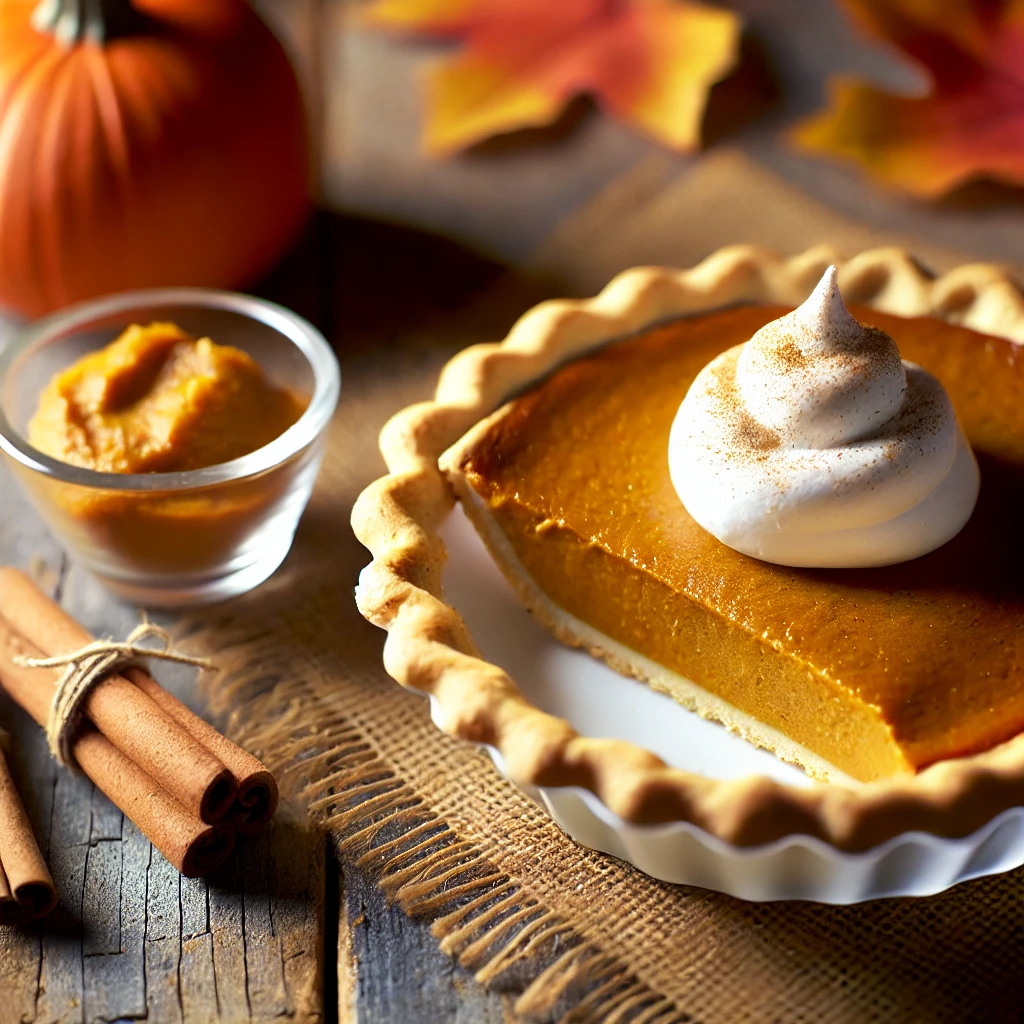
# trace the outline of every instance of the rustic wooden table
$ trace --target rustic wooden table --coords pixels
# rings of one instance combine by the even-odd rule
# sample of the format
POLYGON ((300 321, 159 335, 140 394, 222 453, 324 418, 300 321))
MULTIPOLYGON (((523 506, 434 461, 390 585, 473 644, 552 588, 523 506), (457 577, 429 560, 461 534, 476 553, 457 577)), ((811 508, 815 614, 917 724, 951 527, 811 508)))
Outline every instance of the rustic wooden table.
MULTIPOLYGON (((88 782, 51 762, 41 730, 0 694, 0 722, 15 734, 14 772, 62 899, 58 910, 45 922, 25 931, 0 928, 0 1022, 187 1021, 269 1021, 273 1019, 362 1021, 495 1022, 508 1020, 502 996, 487 993, 441 952, 426 927, 390 906, 358 865, 335 852, 328 838, 304 825, 302 809, 284 804, 269 832, 241 843, 229 864, 208 879, 182 879, 124 816, 88 782)), ((496 268, 424 236, 323 215, 260 291, 316 320, 337 346, 344 374, 355 388, 364 364, 403 357, 400 335, 372 355, 383 322, 371 312, 381 302, 386 254, 399 244, 410 284, 404 293, 391 296, 415 321, 491 279, 496 268)), ((27 567, 74 616, 98 634, 124 635, 137 620, 137 610, 115 600, 63 553, 0 469, 0 563, 27 567)), ((204 711, 191 672, 160 666, 160 680, 199 712, 204 711)), ((375 452, 366 451, 366 473, 376 473, 375 452)))
MULTIPOLYGON (((930 207, 872 188, 852 170, 797 157, 780 142, 780 127, 821 103, 827 73, 850 69, 905 86, 914 76, 843 29, 838 10, 817 0, 737 0, 765 51, 779 96, 765 118, 719 126, 714 145, 699 159, 669 155, 593 111, 583 113, 570 131, 539 145, 491 147, 447 163, 429 162, 418 151, 419 102, 414 79, 431 48, 386 41, 352 25, 349 0, 256 0, 292 49, 307 81, 322 160, 322 195, 334 208, 414 224, 461 239, 503 262, 557 277, 555 286, 509 276, 500 265, 431 235, 325 214, 260 290, 316 321, 338 348, 344 373, 343 400, 403 361, 417 363, 424 381, 451 351, 444 318, 486 296, 488 341, 533 301, 553 291, 592 291, 623 266, 644 262, 692 263, 720 244, 754 240, 790 253, 824 240, 849 253, 884 241, 907 244, 940 270, 966 257, 996 259, 1022 268, 1024 209, 1018 193, 969 194, 930 207)), ((0 698, 0 722, 17 736, 16 775, 63 900, 48 922, 26 932, 0 929, 0 1022, 145 1020, 176 1021, 303 1019, 386 1022, 495 1022, 512 1020, 509 998, 486 992, 440 951, 425 926, 390 907, 360 867, 337 853, 326 838, 304 826, 301 808, 285 806, 268 834, 243 844, 231 863, 208 880, 183 881, 120 814, 85 781, 51 765, 38 729, 0 698)), ((6 478, 0 474, 0 562, 31 568, 72 613, 96 632, 125 634, 137 613, 112 599, 64 556, 6 478)), ((189 672, 160 669, 161 679, 189 704, 203 710, 189 672)), ((380 463, 369 445, 355 454, 368 481, 380 463)))

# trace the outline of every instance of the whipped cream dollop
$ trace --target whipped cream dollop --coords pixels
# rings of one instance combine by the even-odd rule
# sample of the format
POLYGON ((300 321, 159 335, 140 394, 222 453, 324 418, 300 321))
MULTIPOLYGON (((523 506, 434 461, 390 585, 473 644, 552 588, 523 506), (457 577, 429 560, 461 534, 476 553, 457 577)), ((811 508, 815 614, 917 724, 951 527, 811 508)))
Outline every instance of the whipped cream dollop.
POLYGON ((670 435, 669 460, 672 482, 686 509, 699 525, 730 547, 768 562, 802 567, 861 567, 886 565, 918 557, 946 543, 964 527, 977 501, 979 469, 942 384, 919 366, 901 359, 897 346, 885 332, 861 324, 847 310, 839 292, 835 267, 830 267, 802 306, 761 328, 749 341, 724 352, 698 374, 679 408, 670 435))

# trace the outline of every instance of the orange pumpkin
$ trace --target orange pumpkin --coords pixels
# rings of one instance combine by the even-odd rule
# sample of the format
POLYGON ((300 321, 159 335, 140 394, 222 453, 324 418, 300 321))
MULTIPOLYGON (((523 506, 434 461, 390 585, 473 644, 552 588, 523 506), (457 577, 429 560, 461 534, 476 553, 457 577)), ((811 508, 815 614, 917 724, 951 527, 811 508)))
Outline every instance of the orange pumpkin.
POLYGON ((0 303, 32 316, 86 297, 127 288, 185 284, 235 288, 265 272, 296 234, 308 211, 308 143, 302 101, 295 75, 278 41, 242 0, 0 0, 0 303))

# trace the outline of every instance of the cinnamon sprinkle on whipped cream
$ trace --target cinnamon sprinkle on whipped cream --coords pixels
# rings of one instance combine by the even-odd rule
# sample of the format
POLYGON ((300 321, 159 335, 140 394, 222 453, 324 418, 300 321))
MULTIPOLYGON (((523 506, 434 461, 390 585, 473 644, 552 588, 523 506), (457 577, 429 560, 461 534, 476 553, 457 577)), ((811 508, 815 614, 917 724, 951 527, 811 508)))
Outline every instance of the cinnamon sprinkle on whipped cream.
POLYGON ((861 324, 847 311, 839 291, 835 267, 829 267, 808 299, 794 311, 764 326, 746 343, 726 351, 701 370, 680 406, 670 436, 669 461, 673 483, 686 509, 699 524, 728 546, 768 562, 805 567, 860 567, 890 564, 914 558, 940 546, 957 534, 973 512, 979 485, 978 468, 945 390, 935 378, 915 364, 902 360, 895 342, 883 331, 861 324))

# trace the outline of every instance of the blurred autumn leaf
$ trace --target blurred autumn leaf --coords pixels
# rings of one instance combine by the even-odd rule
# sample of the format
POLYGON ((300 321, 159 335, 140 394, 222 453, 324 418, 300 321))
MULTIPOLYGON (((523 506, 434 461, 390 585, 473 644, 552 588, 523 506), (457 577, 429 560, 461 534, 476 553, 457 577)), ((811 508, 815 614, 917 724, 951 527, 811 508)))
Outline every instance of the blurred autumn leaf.
POLYGON ((845 6, 870 34, 899 48, 926 71, 932 82, 931 92, 919 98, 893 96, 855 79, 835 78, 830 83, 830 108, 797 126, 791 137, 800 149, 859 162, 876 179, 924 197, 937 197, 969 179, 985 177, 1013 184, 1024 184, 1024 0, 844 0, 845 6))
POLYGON ((690 150, 699 144, 701 123, 709 88, 735 65, 741 24, 733 13, 682 0, 377 0, 365 13, 370 24, 390 30, 464 42, 458 53, 442 59, 431 68, 427 80, 428 114, 424 132, 424 147, 433 154, 447 154, 499 133, 550 124, 575 95, 590 94, 610 112, 676 150, 690 150))

